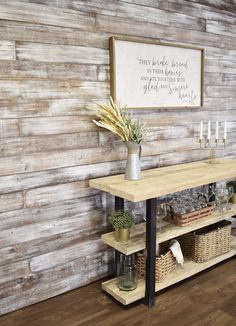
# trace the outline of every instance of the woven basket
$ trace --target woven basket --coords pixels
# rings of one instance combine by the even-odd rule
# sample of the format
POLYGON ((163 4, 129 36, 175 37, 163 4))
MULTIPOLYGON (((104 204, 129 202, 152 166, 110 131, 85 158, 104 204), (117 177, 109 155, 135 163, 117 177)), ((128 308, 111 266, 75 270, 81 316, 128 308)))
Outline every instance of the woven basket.
MULTIPOLYGON (((176 268, 176 260, 172 253, 171 249, 166 249, 167 245, 165 244, 166 245, 160 244, 160 249, 163 254, 160 254, 162 255, 156 257, 155 270, 155 278, 156 282, 160 282, 171 272, 176 268)), ((146 272, 146 258, 144 252, 140 252, 137 256, 138 276, 141 278, 145 278, 146 272)))
POLYGON ((202 218, 208 216, 212 214, 214 209, 214 205, 210 204, 209 203, 208 207, 204 208, 201 209, 193 212, 182 214, 173 213, 168 215, 166 219, 169 222, 173 224, 175 224, 179 226, 184 226, 190 224, 190 223, 202 218))
POLYGON ((198 263, 207 261, 213 258, 229 251, 230 250, 231 234, 231 222, 224 220, 217 223, 187 234, 182 236, 180 239, 181 246, 184 256, 198 263))

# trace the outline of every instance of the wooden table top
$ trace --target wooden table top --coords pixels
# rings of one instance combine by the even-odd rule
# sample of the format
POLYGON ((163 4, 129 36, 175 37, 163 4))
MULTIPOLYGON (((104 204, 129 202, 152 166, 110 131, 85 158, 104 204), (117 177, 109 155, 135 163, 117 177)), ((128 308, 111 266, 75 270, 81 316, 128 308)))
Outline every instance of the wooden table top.
POLYGON ((182 164, 159 168, 156 168, 142 171, 142 179, 137 181, 129 181, 124 179, 124 174, 99 178, 91 180, 89 183, 91 187, 107 192, 113 195, 135 202, 146 200, 152 198, 163 196, 175 192, 203 185, 236 177, 236 160, 232 159, 219 159, 216 164, 211 164, 206 161, 200 161, 182 164))

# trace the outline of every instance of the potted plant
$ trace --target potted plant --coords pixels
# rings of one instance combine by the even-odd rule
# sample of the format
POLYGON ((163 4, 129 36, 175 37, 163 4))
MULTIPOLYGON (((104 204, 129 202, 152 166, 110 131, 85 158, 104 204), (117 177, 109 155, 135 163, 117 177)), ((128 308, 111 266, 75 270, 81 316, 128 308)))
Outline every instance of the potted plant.
POLYGON ((126 242, 129 240, 131 227, 135 224, 135 218, 133 214, 129 211, 113 211, 109 217, 109 220, 115 231, 116 240, 120 242, 126 242))
MULTIPOLYGON (((144 138, 147 131, 147 129, 143 123, 136 119, 133 119, 133 117, 126 107, 122 106, 118 103, 114 102, 110 96, 110 104, 96 104, 96 115, 98 118, 98 120, 92 120, 98 126, 104 128, 114 133, 123 141, 126 146, 128 150, 128 155, 125 174, 125 179, 130 180, 137 180, 141 179, 140 159, 141 153, 141 142, 144 138)), ((90 107, 91 109, 95 109, 94 106, 90 107)))

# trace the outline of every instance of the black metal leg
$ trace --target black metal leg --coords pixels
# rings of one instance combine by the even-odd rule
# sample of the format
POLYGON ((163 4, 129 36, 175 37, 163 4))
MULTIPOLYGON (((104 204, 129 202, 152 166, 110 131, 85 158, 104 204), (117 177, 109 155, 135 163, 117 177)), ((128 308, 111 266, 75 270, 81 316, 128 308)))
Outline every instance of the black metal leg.
POLYGON ((208 194, 209 198, 209 202, 213 202, 215 201, 215 197, 216 183, 210 183, 209 186, 209 192, 208 194))
POLYGON ((157 202, 155 197, 146 201, 146 248, 147 252, 146 263, 146 276, 145 299, 145 304, 149 307, 153 307, 155 300, 155 269, 156 247, 156 206, 157 202))
POLYGON ((114 274, 115 276, 119 276, 120 272, 120 259, 121 253, 119 251, 115 250, 115 261, 114 270, 114 274))
POLYGON ((120 197, 115 196, 115 210, 119 210, 123 211, 124 209, 124 199, 120 197))
MULTIPOLYGON (((119 251, 115 250, 115 259, 114 274, 117 275, 119 274, 120 264, 120 257, 121 253, 119 251)), ((115 210, 119 210, 123 211, 124 209, 124 199, 119 197, 115 196, 115 210)))

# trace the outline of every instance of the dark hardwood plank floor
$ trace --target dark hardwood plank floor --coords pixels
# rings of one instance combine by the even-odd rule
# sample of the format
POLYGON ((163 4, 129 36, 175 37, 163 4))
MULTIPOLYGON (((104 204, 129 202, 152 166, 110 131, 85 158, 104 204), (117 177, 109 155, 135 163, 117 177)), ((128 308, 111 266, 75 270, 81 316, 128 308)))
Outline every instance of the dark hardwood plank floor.
POLYGON ((234 258, 215 267, 162 292, 157 295, 155 307, 149 309, 140 301, 127 308, 120 305, 113 300, 100 290, 100 282, 96 282, 92 284, 45 301, 25 308, 1 317, 0 316, 0 326, 16 326, 20 325, 33 326, 65 326, 88 325, 98 326, 115 325, 125 325, 129 326, 142 325, 194 326, 211 325, 217 326, 236 325, 236 259, 234 258))

